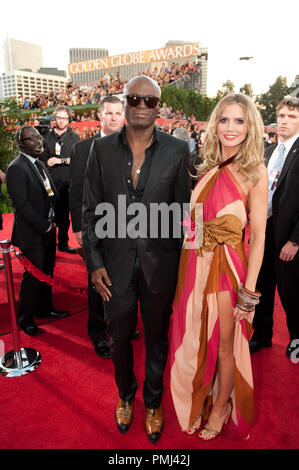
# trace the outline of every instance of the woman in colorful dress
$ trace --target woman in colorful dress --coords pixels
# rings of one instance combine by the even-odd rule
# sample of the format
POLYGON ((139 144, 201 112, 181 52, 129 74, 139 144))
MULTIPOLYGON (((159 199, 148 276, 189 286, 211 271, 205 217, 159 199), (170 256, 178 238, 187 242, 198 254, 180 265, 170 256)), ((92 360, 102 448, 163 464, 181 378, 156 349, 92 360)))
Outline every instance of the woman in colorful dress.
POLYGON ((243 437, 248 437, 254 419, 253 382, 248 342, 250 338, 255 305, 259 302, 259 294, 255 288, 263 256, 267 213, 268 175, 263 162, 264 147, 262 119, 253 102, 248 96, 241 94, 230 94, 221 99, 213 111, 207 128, 204 149, 204 161, 198 168, 199 180, 191 196, 190 209, 191 217, 186 214, 185 223, 188 227, 181 256, 177 287, 174 306, 171 354, 171 391, 176 412, 182 430, 192 434, 201 428, 202 419, 208 420, 198 436, 209 441, 219 435, 230 418, 243 437), (244 236, 248 218, 250 222, 249 249, 248 262, 244 250, 244 236))

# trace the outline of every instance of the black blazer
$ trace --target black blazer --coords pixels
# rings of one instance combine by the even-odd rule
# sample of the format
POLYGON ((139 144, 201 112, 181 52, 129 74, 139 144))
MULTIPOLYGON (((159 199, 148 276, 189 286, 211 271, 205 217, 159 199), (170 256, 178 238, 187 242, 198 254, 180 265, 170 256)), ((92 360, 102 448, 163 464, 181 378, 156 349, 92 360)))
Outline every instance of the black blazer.
MULTIPOLYGON (((298 193, 299 189, 299 138, 297 138, 290 150, 285 160, 282 171, 278 180, 276 189, 273 195, 272 204, 272 218, 275 236, 276 248, 279 253, 286 242, 290 240, 299 243, 299 197, 298 193)), ((266 149, 265 154, 265 160, 267 164, 277 144, 273 144, 266 149)))
MULTIPOLYGON (((43 246, 43 235, 49 227, 49 222, 48 218, 50 207, 50 200, 37 169, 29 160, 26 156, 21 153, 11 163, 8 168, 6 174, 6 181, 7 189, 14 207, 14 218, 11 243, 21 249, 39 248, 43 246)), ((55 195, 56 193, 55 187, 50 177, 49 178, 55 195)), ((45 173, 47 171, 44 166, 45 173)))
MULTIPOLYGON (((85 176, 83 200, 82 225, 83 242, 88 272, 92 272, 98 268, 105 267, 112 282, 112 291, 120 295, 125 292, 133 272, 136 253, 138 254, 147 284, 153 292, 161 292, 174 287, 177 280, 177 274, 181 245, 181 238, 161 238, 161 222, 158 229, 158 234, 156 238, 150 238, 149 233, 151 225, 148 214, 147 237, 134 239, 125 234, 123 238, 118 236, 118 196, 125 195, 125 210, 131 202, 123 165, 123 146, 120 133, 115 133, 109 136, 94 140, 88 160, 85 176), (115 227, 116 237, 100 239, 96 236, 95 227, 101 216, 95 214, 96 206, 100 203, 109 203, 115 210, 115 227)), ((169 204, 176 202, 180 204, 189 203, 190 197, 190 178, 188 172, 190 161, 190 155, 187 143, 168 134, 160 131, 156 131, 150 171, 142 200, 149 214, 149 204, 154 203, 158 204, 163 203, 169 204)), ((181 226, 181 220, 176 223, 181 226)))
POLYGON ((71 151, 70 168, 70 178, 69 197, 69 201, 72 225, 73 232, 77 232, 81 231, 82 203, 83 194, 84 176, 91 146, 95 138, 101 138, 100 134, 80 141, 74 144, 71 151))

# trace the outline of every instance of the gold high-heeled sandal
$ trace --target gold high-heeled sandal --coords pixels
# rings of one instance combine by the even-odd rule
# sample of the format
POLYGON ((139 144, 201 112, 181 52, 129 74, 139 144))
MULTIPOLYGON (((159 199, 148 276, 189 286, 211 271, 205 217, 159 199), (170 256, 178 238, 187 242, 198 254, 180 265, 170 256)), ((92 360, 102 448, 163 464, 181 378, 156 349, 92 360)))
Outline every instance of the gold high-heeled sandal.
POLYGON ((228 422, 232 411, 232 407, 230 402, 229 401, 226 414, 224 422, 220 431, 217 430, 207 422, 202 431, 207 431, 207 433, 209 433, 211 437, 209 438, 205 438, 202 436, 202 432, 198 435, 198 437, 205 441, 209 441, 213 439, 214 439, 221 434, 224 428, 224 427, 228 422))
POLYGON ((202 417, 202 415, 198 415, 193 422, 187 429, 185 432, 189 435, 193 435, 196 431, 198 431, 201 425, 202 417))

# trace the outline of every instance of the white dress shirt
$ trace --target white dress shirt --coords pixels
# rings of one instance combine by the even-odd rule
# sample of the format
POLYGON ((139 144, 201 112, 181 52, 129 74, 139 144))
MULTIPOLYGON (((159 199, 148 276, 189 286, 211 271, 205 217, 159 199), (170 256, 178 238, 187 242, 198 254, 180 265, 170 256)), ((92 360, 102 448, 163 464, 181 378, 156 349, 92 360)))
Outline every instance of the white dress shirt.
POLYGON ((296 134, 296 135, 284 142, 279 141, 278 139, 278 144, 272 154, 269 161, 267 169, 268 169, 269 181, 274 181, 276 175, 272 173, 274 172, 275 173, 276 172, 275 168, 275 164, 279 154, 279 146, 282 142, 285 145, 286 149, 284 156, 284 163, 288 153, 296 140, 299 136, 299 134, 296 134))

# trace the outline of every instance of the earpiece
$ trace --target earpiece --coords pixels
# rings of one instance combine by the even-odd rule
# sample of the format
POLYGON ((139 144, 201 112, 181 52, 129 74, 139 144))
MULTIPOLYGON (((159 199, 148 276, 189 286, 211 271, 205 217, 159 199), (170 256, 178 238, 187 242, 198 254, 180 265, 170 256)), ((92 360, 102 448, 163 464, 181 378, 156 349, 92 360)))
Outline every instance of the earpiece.
POLYGON ((18 131, 17 138, 17 142, 20 147, 22 144, 21 140, 22 138, 22 132, 24 128, 24 126, 21 126, 18 131))
POLYGON ((20 129, 20 131, 18 137, 18 142, 21 143, 21 137, 23 129, 23 125, 20 129))

